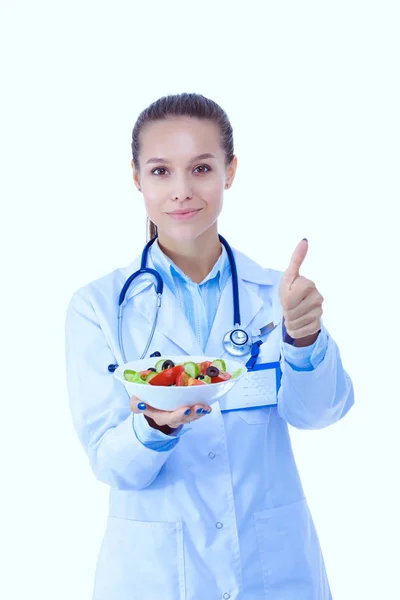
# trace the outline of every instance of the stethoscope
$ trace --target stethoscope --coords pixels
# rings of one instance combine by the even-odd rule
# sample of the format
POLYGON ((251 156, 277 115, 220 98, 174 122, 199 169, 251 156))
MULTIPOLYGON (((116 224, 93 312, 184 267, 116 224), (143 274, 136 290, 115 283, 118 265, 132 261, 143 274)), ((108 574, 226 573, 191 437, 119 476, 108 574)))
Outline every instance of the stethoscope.
MULTIPOLYGON (((240 313, 238 280, 236 264, 232 250, 227 241, 219 234, 220 241, 226 249, 229 260, 232 278, 234 318, 234 329, 227 332, 223 339, 223 346, 226 352, 232 356, 237 357, 241 357, 250 353, 255 359, 259 352, 259 345, 263 342, 257 342, 253 344, 251 336, 246 330, 240 327, 241 322, 240 313)), ((154 276, 156 283, 157 304, 155 317, 150 335, 140 360, 144 358, 147 352, 153 338, 158 318, 158 314, 161 304, 163 289, 163 282, 162 278, 158 272, 152 269, 146 267, 148 254, 150 247, 154 243, 158 236, 156 236, 146 244, 143 251, 141 261, 141 267, 127 279, 120 293, 119 300, 118 323, 118 341, 121 354, 125 363, 127 362, 123 345, 122 326, 124 301, 128 290, 133 281, 139 276, 146 273, 154 276)), ((110 372, 114 372, 118 366, 114 364, 107 367, 110 372)), ((157 352, 150 355, 153 356, 161 355, 157 352)))

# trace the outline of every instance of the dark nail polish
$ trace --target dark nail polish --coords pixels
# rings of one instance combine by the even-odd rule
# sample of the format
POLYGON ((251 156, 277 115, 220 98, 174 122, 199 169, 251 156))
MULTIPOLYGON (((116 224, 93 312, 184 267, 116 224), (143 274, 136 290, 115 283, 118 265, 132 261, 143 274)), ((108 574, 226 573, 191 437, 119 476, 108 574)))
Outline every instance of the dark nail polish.
POLYGON ((140 403, 136 406, 141 410, 146 410, 147 407, 145 403, 140 403))
POLYGON ((303 242, 304 240, 307 241, 309 240, 307 238, 303 238, 303 242))
POLYGON ((189 415, 191 411, 191 409, 187 409, 184 414, 187 415, 189 415))
POLYGON ((203 414, 208 414, 208 411, 204 409, 203 410, 203 414))
POLYGON ((197 409, 196 413, 198 414, 202 413, 203 409, 202 408, 198 408, 200 409, 197 409))

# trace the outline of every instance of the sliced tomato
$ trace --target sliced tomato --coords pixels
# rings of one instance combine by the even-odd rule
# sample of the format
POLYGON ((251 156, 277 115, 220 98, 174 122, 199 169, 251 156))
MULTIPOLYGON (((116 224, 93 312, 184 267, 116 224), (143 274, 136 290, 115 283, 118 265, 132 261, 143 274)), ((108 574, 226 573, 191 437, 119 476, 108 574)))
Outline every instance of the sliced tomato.
POLYGON ((177 376, 176 381, 176 386, 187 386, 190 378, 189 375, 188 375, 183 371, 177 376))
POLYGON ((150 385, 161 386, 170 386, 176 383, 177 378, 184 370, 183 364, 175 367, 168 368, 162 371, 152 378, 149 382, 150 385))
POLYGON ((192 378, 189 377, 189 380, 187 384, 188 386, 199 385, 206 385, 206 383, 200 380, 192 378))
POLYGON ((218 383, 220 382, 229 380, 232 377, 230 373, 226 372, 220 372, 219 376, 211 377, 211 383, 218 383))
POLYGON ((197 364, 199 364, 200 372, 200 374, 206 375, 206 371, 208 367, 212 364, 211 361, 205 361, 197 364))

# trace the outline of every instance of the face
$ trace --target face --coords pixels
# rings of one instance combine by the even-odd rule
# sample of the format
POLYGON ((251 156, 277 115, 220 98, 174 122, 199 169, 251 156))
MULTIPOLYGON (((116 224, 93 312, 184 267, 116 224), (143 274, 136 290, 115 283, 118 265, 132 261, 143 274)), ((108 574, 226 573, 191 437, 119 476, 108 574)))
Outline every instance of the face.
POLYGON ((237 164, 236 156, 230 165, 225 166, 225 155, 221 147, 219 127, 210 121, 187 117, 176 117, 150 123, 143 128, 140 137, 140 173, 136 172, 132 160, 133 178, 137 187, 143 193, 147 215, 158 226, 158 232, 176 240, 187 240, 197 238, 215 223, 222 209, 224 192, 233 182, 237 164), (179 216, 170 214, 176 211, 196 211, 191 214, 179 216), (204 154, 209 155, 200 158, 204 154))

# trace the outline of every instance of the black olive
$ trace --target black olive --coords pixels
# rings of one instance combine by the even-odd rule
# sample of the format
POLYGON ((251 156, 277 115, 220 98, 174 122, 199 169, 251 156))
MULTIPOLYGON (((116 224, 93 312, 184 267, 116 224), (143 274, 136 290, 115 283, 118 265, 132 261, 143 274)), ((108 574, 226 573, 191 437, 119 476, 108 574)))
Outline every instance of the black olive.
POLYGON ((149 368, 148 370, 153 372, 157 372, 155 368, 151 367, 153 368, 149 368))
POLYGON ((160 357, 161 355, 162 354, 158 351, 156 351, 149 356, 151 357, 160 357))
POLYGON ((202 374, 199 374, 199 375, 195 377, 195 379, 202 380, 206 377, 202 374))
POLYGON ((173 361, 169 360, 165 360, 162 366, 162 370, 167 370, 165 369, 171 368, 175 366, 173 361))
POLYGON ((210 377, 215 377, 219 375, 220 373, 219 369, 217 367, 213 366, 209 366, 206 370, 206 375, 208 375, 210 377))

